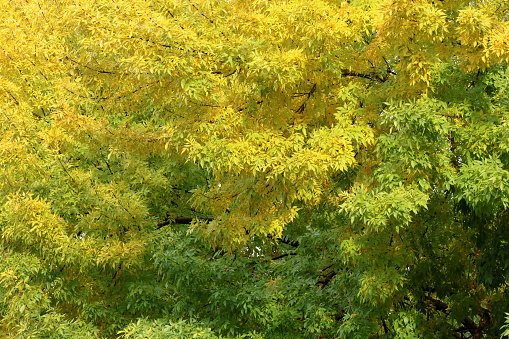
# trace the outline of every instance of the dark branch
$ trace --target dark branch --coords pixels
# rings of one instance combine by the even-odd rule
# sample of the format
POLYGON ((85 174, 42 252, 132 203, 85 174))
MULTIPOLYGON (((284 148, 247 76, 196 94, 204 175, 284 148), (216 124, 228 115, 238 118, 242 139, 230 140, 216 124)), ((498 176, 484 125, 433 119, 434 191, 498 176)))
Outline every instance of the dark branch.
POLYGON ((185 217, 176 217, 173 223, 176 224, 191 224, 193 220, 199 220, 209 222, 214 220, 214 218, 210 217, 201 217, 197 218, 185 217))
MULTIPOLYGON (((461 332, 468 331, 472 335, 471 338, 476 339, 483 338, 483 334, 485 329, 491 324, 491 317, 488 310, 480 306, 478 313, 477 313, 480 319, 477 324, 469 317, 467 317, 461 321, 462 327, 458 328, 456 332, 461 332)), ((436 310, 449 315, 450 311, 447 304, 437 299, 428 296, 424 296, 424 303, 436 309, 436 310)))
POLYGON ((296 113, 300 113, 299 114, 304 112, 307 102, 316 90, 316 84, 313 84, 309 92, 301 93, 296 93, 292 96, 297 97, 302 96, 306 96, 305 100, 302 103, 297 110, 295 110, 296 113))
POLYGON ((461 116, 449 115, 450 114, 437 113, 437 114, 445 117, 454 118, 462 118, 461 116))
POLYGON ((287 253, 271 258, 271 260, 277 260, 285 257, 291 255, 297 255, 297 253, 287 253))
POLYGON ((431 306, 437 310, 447 314, 449 313, 448 309, 448 305, 441 301, 428 296, 425 296, 424 301, 424 303, 430 306, 431 306))
POLYGON ((320 289, 324 288, 335 276, 337 273, 333 270, 327 274, 320 276, 321 280, 318 280, 316 284, 320 289))
POLYGON ((345 76, 350 76, 359 77, 367 79, 378 82, 384 82, 388 80, 389 79, 389 75, 388 74, 383 76, 374 72, 364 73, 353 71, 346 69, 341 69, 342 75, 345 76))
POLYGON ((157 83, 158 82, 151 82, 143 86, 141 86, 134 90, 126 92, 120 95, 116 96, 104 96, 100 97, 96 96, 87 96, 81 95, 72 91, 66 87, 64 87, 65 90, 74 95, 81 98, 93 100, 107 100, 114 99, 118 100, 123 98, 131 94, 134 94, 142 89, 150 86, 157 83))
POLYGON ((94 68, 87 65, 81 63, 75 60, 74 60, 68 56, 65 57, 65 58, 73 63, 83 67, 90 70, 94 71, 98 73, 109 74, 124 74, 122 73, 112 71, 108 71, 94 68))
POLYGON ((172 224, 191 224, 193 220, 197 220, 209 222, 214 220, 214 218, 210 217, 200 217, 196 218, 188 217, 175 217, 177 218, 163 220, 162 222, 158 223, 156 229, 159 229, 165 226, 172 224))

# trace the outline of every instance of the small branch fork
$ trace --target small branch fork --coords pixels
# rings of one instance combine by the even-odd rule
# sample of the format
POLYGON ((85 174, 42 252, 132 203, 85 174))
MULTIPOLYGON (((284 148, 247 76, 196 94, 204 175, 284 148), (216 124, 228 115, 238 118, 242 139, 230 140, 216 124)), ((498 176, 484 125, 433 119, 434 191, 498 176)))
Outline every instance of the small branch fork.
POLYGON ((367 79, 378 82, 383 82, 387 81, 392 73, 389 73, 383 76, 375 72, 363 73, 358 72, 351 70, 345 69, 341 69, 342 75, 344 76, 348 76, 359 77, 367 79))
POLYGON ((303 113, 306 106, 307 102, 314 93, 315 93, 317 86, 316 84, 313 84, 309 92, 300 93, 296 93, 292 96, 295 98, 296 97, 306 96, 305 100, 304 101, 295 111, 295 113, 303 113))

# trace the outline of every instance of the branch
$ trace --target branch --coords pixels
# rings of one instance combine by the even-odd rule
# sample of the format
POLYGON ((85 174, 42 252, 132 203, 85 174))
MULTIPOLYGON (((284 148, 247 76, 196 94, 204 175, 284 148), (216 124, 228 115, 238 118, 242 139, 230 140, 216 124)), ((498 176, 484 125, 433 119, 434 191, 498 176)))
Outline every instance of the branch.
POLYGON ((97 69, 81 63, 75 60, 74 60, 68 56, 67 56, 64 58, 78 65, 88 69, 94 71, 98 73, 109 74, 125 74, 123 73, 115 72, 111 71, 107 71, 99 69, 97 69))
POLYGON ((333 269, 332 271, 325 275, 321 275, 322 280, 317 281, 316 285, 321 289, 325 287, 335 276, 337 274, 333 269))
POLYGON ((293 97, 307 96, 308 100, 312 94, 316 91, 316 84, 313 84, 309 92, 294 93, 293 97))
MULTIPOLYGON (((479 339, 483 338, 483 334, 485 329, 491 324, 491 317, 488 310, 486 308, 480 307, 478 313, 477 313, 480 318, 478 325, 469 317, 467 317, 461 321, 462 327, 458 328, 456 332, 461 332, 468 331, 472 335, 471 339, 479 339)), ((424 302, 426 305, 433 306, 436 310, 446 314, 450 314, 449 306, 445 303, 437 299, 427 296, 424 297, 424 302)))
POLYGON ((359 77, 367 79, 374 81, 381 82, 383 83, 389 79, 389 75, 388 74, 384 76, 381 75, 374 72, 366 73, 362 73, 345 69, 341 69, 342 75, 345 76, 350 76, 359 77))
POLYGON ((391 332, 386 323, 385 319, 381 317, 380 318, 380 319, 382 323, 384 330, 385 334, 387 334, 391 332))
POLYGON ((285 257, 291 255, 297 255, 297 253, 293 252, 291 253, 287 253, 271 258, 271 260, 277 260, 285 257))
POLYGON ((316 84, 313 84, 309 92, 301 93, 295 93, 292 97, 306 96, 305 100, 302 103, 294 112, 300 114, 304 112, 307 102, 316 90, 316 84))
POLYGON ((63 87, 65 90, 74 95, 81 98, 93 100, 107 100, 114 99, 118 100, 123 98, 127 96, 127 95, 134 94, 140 90, 146 87, 148 87, 152 85, 158 83, 155 81, 146 84, 135 89, 136 90, 129 91, 117 96, 104 96, 100 97, 96 96, 87 96, 81 95, 72 91, 66 87, 63 87))
POLYGON ((448 307, 448 305, 441 301, 428 296, 425 296, 424 299, 424 303, 427 305, 432 306, 437 310, 447 314, 449 314, 448 307))
POLYGON ((209 222, 214 220, 214 218, 210 217, 200 217, 196 218, 188 217, 177 217, 173 219, 167 219, 157 224, 156 230, 157 229, 159 229, 165 226, 172 224, 191 224, 194 219, 209 222))
POLYGON ((214 218, 210 217, 201 217, 197 218, 185 217, 176 217, 173 223, 176 224, 191 224, 193 220, 197 219, 198 220, 205 221, 209 222, 214 220, 214 218))
POLYGON ((13 94, 9 91, 5 89, 4 90, 14 101, 16 105, 17 105, 21 104, 19 102, 13 94))
POLYGON ((71 180, 73 184, 73 185, 76 189, 78 186, 77 182, 76 181, 71 175, 68 171, 59 157, 56 157, 57 160, 60 164, 62 168, 66 174, 71 180))
POLYGON ((454 118, 458 118, 458 119, 462 118, 461 116, 457 116, 446 114, 441 113, 437 113, 437 115, 440 115, 445 117, 454 118))

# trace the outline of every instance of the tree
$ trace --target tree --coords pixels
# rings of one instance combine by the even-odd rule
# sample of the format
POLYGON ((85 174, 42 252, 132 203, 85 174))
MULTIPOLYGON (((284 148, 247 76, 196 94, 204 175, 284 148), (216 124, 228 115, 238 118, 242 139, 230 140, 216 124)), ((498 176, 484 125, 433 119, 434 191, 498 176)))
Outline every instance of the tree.
POLYGON ((1 332, 8 338, 191 338, 382 338, 478 338, 499 335, 508 306, 509 239, 506 232, 509 197, 509 65, 509 6, 506 1, 353 0, 349 1, 255 0, 144 1, 2 0, 0 18, 0 177, 0 296, 1 332))

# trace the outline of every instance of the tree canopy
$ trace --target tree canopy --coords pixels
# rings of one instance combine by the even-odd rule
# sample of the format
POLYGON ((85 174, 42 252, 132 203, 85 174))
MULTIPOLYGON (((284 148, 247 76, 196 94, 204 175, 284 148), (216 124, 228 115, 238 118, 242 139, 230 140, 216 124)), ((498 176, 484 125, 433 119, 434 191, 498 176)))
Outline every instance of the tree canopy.
POLYGON ((0 0, 0 334, 12 338, 476 338, 501 336, 509 300, 509 3, 505 0, 312 0, 53 0, 0 0))

